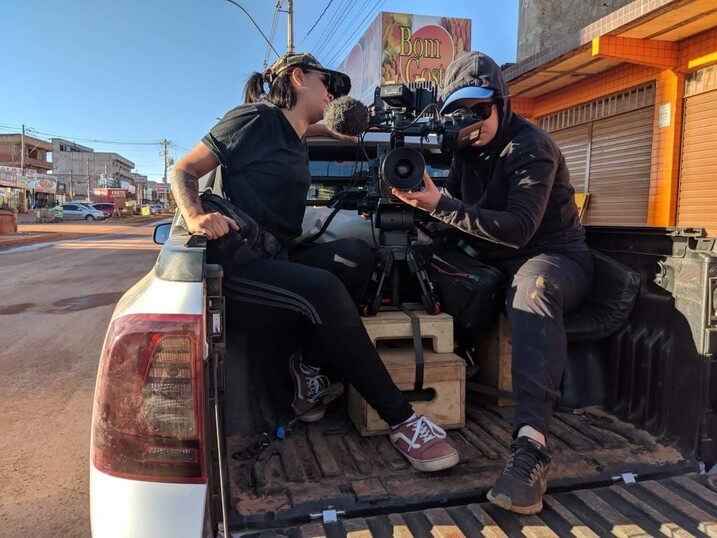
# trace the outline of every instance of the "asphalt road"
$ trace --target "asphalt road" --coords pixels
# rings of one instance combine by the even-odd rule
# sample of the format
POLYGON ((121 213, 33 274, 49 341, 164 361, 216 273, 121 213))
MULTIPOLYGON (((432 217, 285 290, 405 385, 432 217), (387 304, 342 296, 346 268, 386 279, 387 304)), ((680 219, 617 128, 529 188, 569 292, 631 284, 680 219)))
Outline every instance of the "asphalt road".
POLYGON ((114 305, 124 292, 153 266, 159 247, 152 242, 153 226, 113 226, 111 230, 103 223, 80 224, 90 236, 83 239, 27 246, 0 253, 0 537, 69 537, 90 535, 88 485, 90 427, 94 384, 99 355, 114 305))

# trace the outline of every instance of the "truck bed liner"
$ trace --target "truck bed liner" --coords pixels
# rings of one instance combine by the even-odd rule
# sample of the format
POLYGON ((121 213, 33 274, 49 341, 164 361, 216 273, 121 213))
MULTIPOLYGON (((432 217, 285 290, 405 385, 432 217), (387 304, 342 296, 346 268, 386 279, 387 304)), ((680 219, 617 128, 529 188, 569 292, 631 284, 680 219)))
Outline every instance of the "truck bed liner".
MULTIPOLYGON (((299 424, 290 432, 286 440, 274 440, 257 452, 259 432, 249 435, 234 434, 227 439, 233 503, 242 524, 249 526, 277 526, 304 519, 307 514, 331 507, 351 513, 416 509, 427 505, 483 502, 487 491, 504 466, 510 445, 512 410, 477 401, 467 402, 466 427, 448 432, 462 459, 459 465, 444 472, 428 474, 415 471, 390 444, 387 436, 361 438, 341 408, 330 409, 323 421, 312 424, 299 424)), ((631 471, 643 478, 666 476, 698 470, 696 462, 685 459, 678 450, 660 442, 646 432, 618 420, 598 408, 588 408, 583 410, 558 412, 551 428, 549 443, 553 460, 549 488, 554 491, 571 487, 610 483, 612 477, 631 471)), ((273 405, 265 401, 259 404, 270 415, 273 405)))
POLYGON ((285 536, 289 538, 355 536, 368 537, 436 537, 491 536, 497 538, 509 536, 522 536, 548 538, 562 536, 596 537, 601 536, 717 536, 717 494, 705 475, 692 475, 665 479, 554 494, 545 497, 543 511, 535 516, 519 516, 502 510, 487 503, 472 503, 466 505, 348 519, 330 523, 315 522, 271 533, 255 533, 244 536, 285 536))

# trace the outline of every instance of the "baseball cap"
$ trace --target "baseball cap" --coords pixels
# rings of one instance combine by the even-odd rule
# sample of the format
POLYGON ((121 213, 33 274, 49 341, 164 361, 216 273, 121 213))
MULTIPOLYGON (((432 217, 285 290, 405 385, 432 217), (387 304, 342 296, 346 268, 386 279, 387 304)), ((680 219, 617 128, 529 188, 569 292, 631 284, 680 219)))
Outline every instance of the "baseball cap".
POLYGON ((500 94, 500 90, 495 91, 504 86, 500 69, 490 57, 477 51, 473 51, 462 56, 450 64, 446 72, 443 89, 441 95, 444 100, 441 113, 450 110, 452 104, 461 99, 488 99, 493 97, 496 93, 500 94))
POLYGON ((304 70, 321 72, 328 76, 328 91, 336 98, 346 95, 350 92, 351 86, 350 76, 340 72, 328 69, 322 66, 315 57, 308 53, 287 53, 276 60, 269 68, 272 79, 287 70, 298 67, 304 70))

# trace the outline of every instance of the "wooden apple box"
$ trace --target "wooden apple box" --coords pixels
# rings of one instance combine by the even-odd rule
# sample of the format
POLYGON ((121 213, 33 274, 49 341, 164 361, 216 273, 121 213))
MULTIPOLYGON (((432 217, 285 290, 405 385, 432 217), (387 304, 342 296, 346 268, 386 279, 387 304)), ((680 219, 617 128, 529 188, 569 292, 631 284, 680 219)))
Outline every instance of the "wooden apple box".
MULTIPOLYGON (((406 392, 416 413, 425 416, 443 428, 462 428, 465 424, 465 360, 452 353, 436 353, 424 349, 424 378, 422 396, 433 396, 430 400, 412 400, 415 380, 415 357, 413 347, 405 346, 395 349, 379 346, 378 351, 393 380, 401 391, 406 392)), ((349 387, 348 396, 348 411, 350 417, 362 436, 369 436, 389 433, 389 427, 356 391, 353 387, 349 387)))
MULTIPOLYGON (((374 345, 383 340, 411 340, 413 336, 412 320, 410 316, 401 310, 381 310, 375 316, 362 318, 367 331, 374 345)), ((441 313, 434 315, 428 314, 422 306, 417 304, 407 304, 406 306, 420 319, 420 331, 422 338, 431 338, 433 351, 437 353, 450 353, 454 351, 453 330, 453 319, 449 314, 441 313)))
MULTIPOLYGON (((508 392, 512 392, 512 339, 509 319, 503 311, 492 329, 487 333, 481 336, 476 346, 477 352, 477 360, 479 367, 477 378, 479 383, 508 392)), ((488 398, 499 406, 513 406, 515 402, 511 399, 492 397, 488 398)))

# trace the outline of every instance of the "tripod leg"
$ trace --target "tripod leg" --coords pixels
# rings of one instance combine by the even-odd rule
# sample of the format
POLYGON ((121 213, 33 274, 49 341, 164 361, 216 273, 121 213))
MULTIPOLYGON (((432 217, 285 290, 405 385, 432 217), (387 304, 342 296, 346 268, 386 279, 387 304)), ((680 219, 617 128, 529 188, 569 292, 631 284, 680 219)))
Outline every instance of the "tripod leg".
POLYGON ((406 254, 406 258, 411 274, 418 280, 421 290, 421 300, 427 312, 432 315, 440 314, 440 305, 435 293, 434 287, 425 269, 421 263, 409 249, 406 254))
POLYGON ((385 250, 381 253, 385 256, 381 261, 381 271, 378 277, 375 293, 371 297, 368 303, 365 305, 363 313, 366 316, 374 316, 379 310, 384 289, 387 278, 391 275, 394 263, 393 253, 389 250, 385 250))

